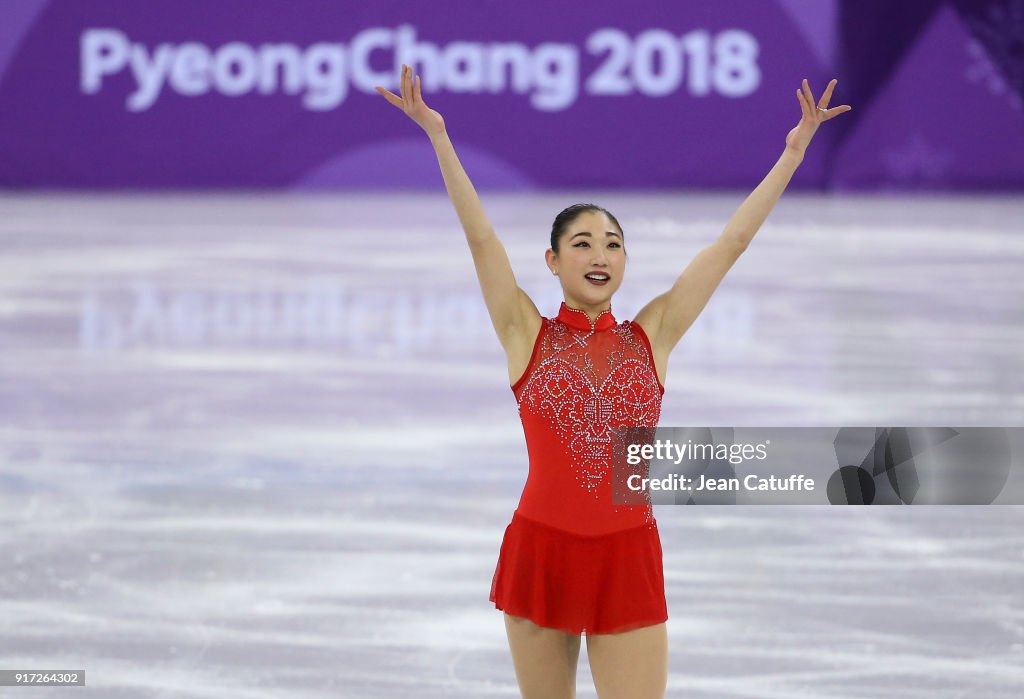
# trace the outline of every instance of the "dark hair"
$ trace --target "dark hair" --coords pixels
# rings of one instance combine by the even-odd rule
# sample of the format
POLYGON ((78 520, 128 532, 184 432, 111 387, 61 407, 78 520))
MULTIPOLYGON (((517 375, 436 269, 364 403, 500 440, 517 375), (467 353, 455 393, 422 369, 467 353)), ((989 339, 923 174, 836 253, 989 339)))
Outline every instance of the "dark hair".
POLYGON ((572 222, 582 213, 589 211, 604 213, 612 222, 624 237, 624 233, 615 216, 602 207, 591 203, 576 203, 562 210, 555 218, 552 226, 550 242, 552 250, 557 253, 559 240, 567 231, 572 222))

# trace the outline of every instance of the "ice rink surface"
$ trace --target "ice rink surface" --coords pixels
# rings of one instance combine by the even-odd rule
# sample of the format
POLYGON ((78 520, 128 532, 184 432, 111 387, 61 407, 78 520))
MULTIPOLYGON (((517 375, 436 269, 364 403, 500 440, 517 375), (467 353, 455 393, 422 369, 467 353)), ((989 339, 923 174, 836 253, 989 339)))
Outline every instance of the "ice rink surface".
MULTIPOLYGON (((271 699, 518 696, 502 618, 487 599, 499 545, 527 475, 526 450, 503 355, 487 317, 458 219, 444 194, 33 195, 7 192, 0 205, 0 670, 86 670, 86 688, 0 688, 0 697, 271 699)), ((832 197, 787 193, 671 357, 661 424, 699 426, 1024 426, 1024 197, 832 197)), ((1024 509, 1017 507, 659 506, 656 510, 665 553, 670 651, 668 696, 689 699, 1012 699, 1024 693, 1024 509)), ((668 287, 695 254, 718 235, 747 192, 708 194, 567 192, 481 195, 490 219, 506 245, 519 282, 546 316, 556 313, 561 290, 542 262, 553 217, 571 202, 593 201, 613 211, 624 228, 630 262, 612 310, 621 321, 668 287)), ((578 697, 595 697, 584 648, 579 665, 578 697)))

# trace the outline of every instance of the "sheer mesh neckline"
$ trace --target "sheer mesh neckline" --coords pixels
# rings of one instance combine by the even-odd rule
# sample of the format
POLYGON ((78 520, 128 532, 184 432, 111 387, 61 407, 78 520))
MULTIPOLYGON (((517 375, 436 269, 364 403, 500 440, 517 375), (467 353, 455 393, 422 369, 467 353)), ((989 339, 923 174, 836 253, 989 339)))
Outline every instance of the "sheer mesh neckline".
POLYGON ((585 311, 568 306, 564 300, 560 307, 557 319, 569 326, 580 330, 597 332, 606 330, 616 325, 616 320, 613 315, 610 307, 599 314, 593 322, 585 311))

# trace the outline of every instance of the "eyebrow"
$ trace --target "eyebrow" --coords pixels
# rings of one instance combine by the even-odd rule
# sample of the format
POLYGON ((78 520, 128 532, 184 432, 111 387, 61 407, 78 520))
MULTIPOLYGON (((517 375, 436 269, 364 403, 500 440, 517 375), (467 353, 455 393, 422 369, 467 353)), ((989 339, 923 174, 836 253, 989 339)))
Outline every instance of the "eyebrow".
MULTIPOLYGON (((578 236, 583 235, 590 237, 592 237, 590 231, 580 231, 570 237, 570 241, 571 240, 578 236)), ((617 232, 613 231, 607 231, 605 236, 613 236, 621 238, 621 237, 617 232)))

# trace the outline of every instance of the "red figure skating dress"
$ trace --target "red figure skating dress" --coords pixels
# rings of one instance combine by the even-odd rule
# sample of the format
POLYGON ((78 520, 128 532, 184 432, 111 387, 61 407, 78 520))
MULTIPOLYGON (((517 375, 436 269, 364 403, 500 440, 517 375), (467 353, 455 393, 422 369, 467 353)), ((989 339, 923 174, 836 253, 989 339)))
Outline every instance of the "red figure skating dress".
POLYGON ((663 387, 658 381, 649 340, 640 326, 630 321, 616 322, 609 308, 592 323, 586 313, 562 303, 556 318, 544 318, 528 365, 522 377, 512 386, 524 428, 529 457, 529 473, 520 501, 504 534, 489 597, 496 607, 511 615, 525 617, 539 625, 578 634, 617 633, 667 620, 661 542, 647 493, 642 504, 615 505, 612 500, 610 428, 644 426, 653 429, 659 420, 663 387))

